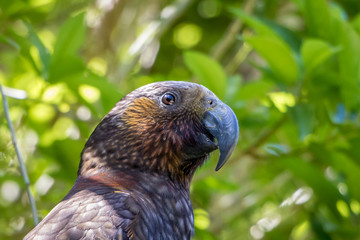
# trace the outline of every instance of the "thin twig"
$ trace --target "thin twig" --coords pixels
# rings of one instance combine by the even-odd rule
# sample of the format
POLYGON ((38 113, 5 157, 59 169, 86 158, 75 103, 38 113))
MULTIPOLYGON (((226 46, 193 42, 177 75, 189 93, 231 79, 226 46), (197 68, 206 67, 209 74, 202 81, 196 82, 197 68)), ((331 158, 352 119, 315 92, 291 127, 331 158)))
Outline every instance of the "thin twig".
MULTIPOLYGON (((239 20, 241 19, 236 18, 231 24, 224 35, 214 47, 211 54, 214 59, 219 60, 223 57, 223 56, 236 40, 236 37, 243 25, 243 21, 239 20)), ((251 14, 254 8, 256 1, 257 0, 248 0, 244 5, 244 10, 247 14, 251 14)))
POLYGON ((288 114, 284 114, 272 127, 268 129, 260 135, 260 137, 256 138, 258 139, 240 154, 242 155, 253 154, 256 149, 260 146, 280 128, 286 121, 288 116, 286 115, 288 114))
POLYGON ((91 47, 87 53, 88 54, 87 58, 90 59, 95 56, 102 55, 105 53, 109 52, 114 55, 117 51, 113 47, 111 43, 112 34, 118 23, 118 21, 122 16, 123 11, 127 3, 127 0, 122 0, 120 1, 114 1, 114 6, 110 10, 106 10, 104 16, 100 18, 100 23, 95 26, 91 31, 90 36, 90 41, 91 47))
POLYGON ((17 156, 21 170, 24 181, 26 185, 26 188, 27 192, 30 202, 33 215, 34 224, 37 225, 38 223, 38 217, 35 202, 30 190, 30 181, 27 173, 26 168, 19 150, 17 143, 14 129, 12 123, 10 119, 9 109, 6 94, 5 96, 1 83, 0 85, 0 90, 3 101, 3 106, 5 114, 9 129, 11 133, 12 140, 17 156))
POLYGON ((212 55, 214 59, 219 60, 220 60, 228 49, 234 42, 236 40, 236 36, 238 33, 242 25, 242 23, 239 19, 235 19, 231 24, 228 29, 225 35, 221 39, 215 46, 213 50, 211 55, 212 55))
POLYGON ((151 22, 148 27, 133 43, 128 52, 130 53, 129 61, 127 63, 123 63, 117 72, 115 79, 120 79, 124 81, 129 77, 129 73, 133 70, 134 66, 138 63, 141 53, 149 46, 153 43, 161 38, 170 28, 184 13, 195 1, 193 0, 179 0, 174 4, 166 7, 166 8, 173 7, 174 11, 166 17, 164 17, 159 20, 151 22), (136 45, 135 51, 130 49, 136 45), (144 35, 150 35, 145 37, 144 35))
POLYGON ((244 62, 252 51, 252 47, 249 46, 251 45, 246 45, 242 44, 231 59, 232 60, 229 60, 227 65, 225 66, 225 70, 228 76, 229 75, 233 75, 240 65, 240 64, 244 62))

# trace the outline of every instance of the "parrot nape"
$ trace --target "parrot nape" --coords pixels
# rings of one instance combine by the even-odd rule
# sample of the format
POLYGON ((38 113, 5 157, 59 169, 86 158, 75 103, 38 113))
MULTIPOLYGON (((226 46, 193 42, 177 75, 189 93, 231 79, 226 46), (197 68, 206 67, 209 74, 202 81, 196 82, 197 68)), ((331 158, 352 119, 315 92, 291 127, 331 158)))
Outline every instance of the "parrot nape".
POLYGON ((220 169, 229 158, 237 143, 239 131, 237 118, 231 108, 219 100, 210 90, 199 84, 176 81, 166 81, 146 85, 135 90, 122 98, 97 126, 86 143, 81 155, 77 178, 73 187, 61 202, 53 208, 50 212, 24 239, 153 239, 190 239, 194 234, 194 216, 189 194, 189 186, 195 170, 202 164, 212 151, 219 149, 220 155, 216 170, 220 169))

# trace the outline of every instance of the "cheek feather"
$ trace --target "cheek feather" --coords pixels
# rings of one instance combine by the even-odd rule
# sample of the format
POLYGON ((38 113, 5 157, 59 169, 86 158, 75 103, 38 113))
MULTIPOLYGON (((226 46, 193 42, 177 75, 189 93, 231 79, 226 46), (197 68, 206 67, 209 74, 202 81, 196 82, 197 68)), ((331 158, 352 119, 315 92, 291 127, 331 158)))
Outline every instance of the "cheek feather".
POLYGON ((127 127, 132 128, 132 130, 134 130, 138 127, 141 131, 145 131, 154 124, 156 123, 156 122, 153 116, 155 115, 158 110, 158 108, 157 103, 150 99, 145 97, 135 99, 125 111, 124 114, 123 119, 127 127))
POLYGON ((183 132, 178 129, 184 129, 183 125, 183 120, 176 118, 171 119, 171 115, 165 112, 159 107, 157 102, 145 97, 142 97, 134 100, 126 109, 122 118, 124 125, 118 130, 126 132, 123 136, 127 138, 127 140, 130 144, 129 148, 133 151, 141 153, 140 155, 143 156, 143 164, 151 168, 159 167, 163 169, 173 168, 174 170, 180 163, 180 154, 183 144, 183 132))

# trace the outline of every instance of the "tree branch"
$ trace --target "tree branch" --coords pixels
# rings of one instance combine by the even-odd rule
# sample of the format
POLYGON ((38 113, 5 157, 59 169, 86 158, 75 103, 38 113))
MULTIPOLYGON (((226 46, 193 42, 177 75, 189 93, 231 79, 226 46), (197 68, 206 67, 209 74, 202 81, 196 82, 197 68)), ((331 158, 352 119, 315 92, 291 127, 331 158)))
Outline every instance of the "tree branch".
MULTIPOLYGON (((219 60, 221 59, 226 52, 232 45, 236 40, 236 37, 243 25, 243 23, 240 19, 236 18, 231 24, 224 35, 214 47, 211 54, 214 59, 219 60)), ((249 14, 253 11, 256 0, 248 0, 244 5, 244 11, 249 14)))
POLYGON ((12 140, 17 156, 21 170, 22 175, 25 183, 27 192, 30 202, 33 215, 34 224, 37 225, 38 223, 38 217, 35 202, 30 190, 30 181, 27 173, 26 168, 19 150, 16 139, 15 133, 10 117, 8 104, 6 94, 5 96, 1 83, 0 85, 0 91, 3 101, 3 106, 5 114, 9 129, 11 133, 12 140))
POLYGON ((129 60, 127 63, 123 63, 115 75, 115 79, 120 79, 123 81, 128 78, 128 76, 131 71, 137 63, 139 59, 142 52, 149 46, 154 42, 160 39, 167 31, 184 13, 194 2, 194 0, 179 0, 173 4, 168 6, 163 9, 167 8, 170 13, 166 16, 161 17, 159 20, 151 22, 148 26, 139 37, 135 40, 131 46, 128 51, 129 56, 129 60))

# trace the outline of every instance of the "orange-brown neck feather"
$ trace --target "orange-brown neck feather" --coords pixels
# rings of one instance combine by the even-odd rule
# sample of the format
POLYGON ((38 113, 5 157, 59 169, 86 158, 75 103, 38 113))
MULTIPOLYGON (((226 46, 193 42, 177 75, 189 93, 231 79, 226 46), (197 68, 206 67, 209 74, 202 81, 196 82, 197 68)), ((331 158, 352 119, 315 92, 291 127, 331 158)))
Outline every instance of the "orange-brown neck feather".
MULTIPOLYGON (((91 136, 82 153, 82 159, 79 170, 79 174, 84 175, 93 175, 98 174, 106 169, 109 171, 119 169, 134 168, 144 171, 153 171, 167 174, 174 178, 179 178, 181 181, 190 182, 193 172, 191 169, 192 162, 184 162, 181 151, 185 141, 192 143, 192 139, 198 119, 193 113, 185 112, 172 116, 169 112, 162 110, 155 101, 146 97, 135 98, 120 114, 120 117, 116 118, 116 122, 122 123, 114 126, 114 116, 110 115, 104 118, 102 122, 96 129, 97 133, 91 136), (107 135, 102 134, 102 125, 112 126, 111 131, 107 130, 107 135)), ((204 159, 201 159, 201 164, 204 159)))

